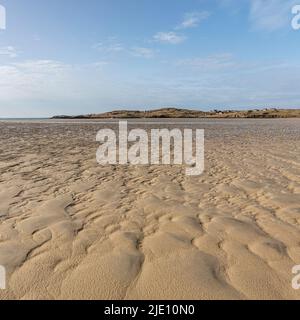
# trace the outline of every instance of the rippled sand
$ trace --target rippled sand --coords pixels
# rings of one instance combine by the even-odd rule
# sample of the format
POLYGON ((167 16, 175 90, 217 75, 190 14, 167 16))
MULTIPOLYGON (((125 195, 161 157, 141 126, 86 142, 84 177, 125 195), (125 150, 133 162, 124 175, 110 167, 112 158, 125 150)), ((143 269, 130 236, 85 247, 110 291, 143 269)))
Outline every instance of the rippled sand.
POLYGON ((286 120, 203 120, 197 127, 206 129, 206 172, 200 177, 186 177, 184 167, 154 166, 101 166, 96 163, 95 154, 97 147, 95 140, 96 133, 103 125, 94 123, 46 122, 0 122, 0 264, 6 266, 8 290, 0 291, 0 298, 5 299, 248 299, 300 299, 300 291, 292 289, 292 267, 300 262, 300 119, 286 120))

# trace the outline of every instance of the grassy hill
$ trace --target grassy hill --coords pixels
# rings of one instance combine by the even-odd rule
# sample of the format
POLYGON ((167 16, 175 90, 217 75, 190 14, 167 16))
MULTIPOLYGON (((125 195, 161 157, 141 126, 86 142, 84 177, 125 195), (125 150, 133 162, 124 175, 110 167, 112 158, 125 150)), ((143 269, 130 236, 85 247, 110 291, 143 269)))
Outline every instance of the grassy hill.
POLYGON ((147 118, 300 118, 300 109, 281 109, 245 110, 241 111, 233 110, 222 111, 217 110, 211 111, 206 112, 202 111, 174 108, 163 108, 161 109, 145 111, 138 111, 122 110, 103 113, 97 114, 93 114, 73 116, 56 116, 52 119, 114 119, 147 118))

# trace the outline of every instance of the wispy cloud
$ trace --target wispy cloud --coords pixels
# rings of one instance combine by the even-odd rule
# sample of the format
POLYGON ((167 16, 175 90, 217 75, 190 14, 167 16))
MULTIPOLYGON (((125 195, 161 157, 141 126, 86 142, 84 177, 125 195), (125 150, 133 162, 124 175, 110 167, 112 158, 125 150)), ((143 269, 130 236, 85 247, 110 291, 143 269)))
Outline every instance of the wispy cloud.
POLYGON ((199 12, 194 12, 186 13, 181 24, 172 29, 175 31, 165 32, 160 32, 156 33, 153 37, 153 40, 157 42, 169 44, 179 44, 185 41, 187 38, 184 34, 178 33, 177 30, 182 30, 192 28, 199 26, 199 24, 210 16, 210 13, 207 11, 203 11, 199 12))
POLYGON ((182 66, 186 66, 190 67, 195 68, 202 71, 219 71, 223 69, 230 68, 236 65, 236 63, 233 58, 233 55, 229 53, 221 53, 223 54, 219 54, 211 55, 207 57, 202 57, 187 59, 182 59, 177 61, 175 65, 182 66))
POLYGON ((114 37, 112 37, 102 42, 97 43, 93 45, 93 49, 106 53, 116 53, 124 51, 125 49, 122 43, 121 43, 114 37))
POLYGON ((90 65, 90 66, 100 70, 104 70, 102 69, 107 66, 108 64, 109 66, 109 62, 107 61, 98 61, 96 62, 95 62, 91 64, 90 65))
POLYGON ((210 15, 211 14, 207 11, 203 11, 201 12, 196 12, 186 13, 184 17, 184 19, 180 25, 175 28, 177 29, 185 29, 198 27, 201 22, 207 19, 210 15))
POLYGON ((13 63, 11 65, 20 71, 25 72, 30 72, 34 73, 35 72, 41 74, 60 74, 64 71, 68 70, 71 66, 68 65, 58 61, 50 60, 28 60, 30 61, 25 61, 21 62, 13 63))
POLYGON ((252 25, 255 29, 261 30, 272 31, 278 30, 286 26, 290 23, 291 17, 291 10, 292 6, 296 4, 298 0, 250 0, 250 21, 252 25))
POLYGON ((66 90, 68 81, 72 81, 72 77, 70 75, 71 66, 57 61, 47 60, 32 60, 30 61, 24 61, 16 63, 12 63, 0 66, 0 85, 1 89, 0 96, 0 101, 5 103, 10 101, 14 96, 14 101, 23 101, 29 99, 51 99, 58 96, 60 98, 66 95, 68 90, 66 90))
POLYGON ((33 40, 39 42, 37 41, 41 41, 41 39, 39 35, 37 34, 36 33, 33 37, 33 40))
POLYGON ((153 40, 159 42, 164 43, 175 44, 179 44, 185 41, 186 39, 187 38, 183 35, 179 34, 175 32, 158 32, 158 33, 154 35, 153 40))
POLYGON ((97 43, 92 46, 93 49, 95 49, 100 52, 108 54, 116 53, 120 53, 124 54, 128 56, 133 56, 148 59, 153 58, 155 55, 155 49, 140 46, 136 46, 130 47, 129 45, 125 45, 117 40, 115 37, 112 37, 102 42, 97 43))
POLYGON ((131 53, 133 56, 140 57, 148 59, 153 58, 155 56, 155 52, 154 50, 150 48, 140 47, 133 47, 131 51, 131 53))
POLYGON ((3 55, 1 56, 6 56, 10 58, 16 58, 18 55, 18 53, 15 47, 11 46, 7 46, 3 47, 0 47, 0 56, 3 55))
MULTIPOLYGON (((95 68, 95 64, 71 65, 62 62, 50 60, 36 60, 0 65, 0 104, 8 107, 0 109, 0 116, 12 116, 49 115, 65 113, 70 114, 81 114, 83 102, 86 107, 84 112, 88 113, 99 112, 105 108, 118 108, 122 105, 132 109, 141 106, 158 107, 164 105, 177 105, 205 107, 211 106, 218 107, 232 107, 268 105, 291 107, 299 105, 300 97, 297 86, 300 80, 300 66, 283 61, 260 62, 253 66, 253 61, 248 61, 241 62, 228 53, 213 55, 178 61, 179 68, 175 68, 170 64, 165 66, 163 70, 161 65, 155 70, 164 72, 145 73, 141 76, 140 71, 129 77, 122 72, 115 75, 109 70, 95 68)), ((99 61, 100 65, 105 65, 106 61, 99 61)))

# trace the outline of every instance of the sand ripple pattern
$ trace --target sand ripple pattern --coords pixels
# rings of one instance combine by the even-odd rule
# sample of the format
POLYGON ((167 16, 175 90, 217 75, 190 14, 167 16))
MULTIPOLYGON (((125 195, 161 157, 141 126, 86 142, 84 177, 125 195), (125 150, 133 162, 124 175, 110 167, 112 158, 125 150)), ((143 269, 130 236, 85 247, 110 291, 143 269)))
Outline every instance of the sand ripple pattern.
POLYGON ((0 299, 300 299, 300 292, 291 289, 292 266, 300 263, 300 119, 288 120, 204 120, 201 128, 206 129, 206 171, 201 177, 186 177, 182 167, 146 166, 100 166, 96 164, 95 153, 97 146, 94 140, 101 125, 81 123, 22 123, 0 122, 0 264, 6 265, 8 273, 8 291, 0 291, 0 299))

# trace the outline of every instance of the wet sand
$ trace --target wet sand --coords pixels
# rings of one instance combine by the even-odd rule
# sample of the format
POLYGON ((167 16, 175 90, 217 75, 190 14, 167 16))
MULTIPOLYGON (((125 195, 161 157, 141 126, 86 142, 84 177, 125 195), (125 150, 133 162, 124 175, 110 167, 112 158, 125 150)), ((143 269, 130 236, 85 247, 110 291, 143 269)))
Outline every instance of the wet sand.
POLYGON ((7 290, 0 290, 0 299, 300 299, 300 291, 292 288, 292 268, 300 262, 300 119, 250 120, 202 120, 195 126, 205 130, 205 171, 202 176, 187 177, 183 166, 101 166, 97 164, 95 155, 98 145, 95 141, 96 132, 104 126, 96 121, 36 121, 0 122, 0 264, 7 268, 7 290))

